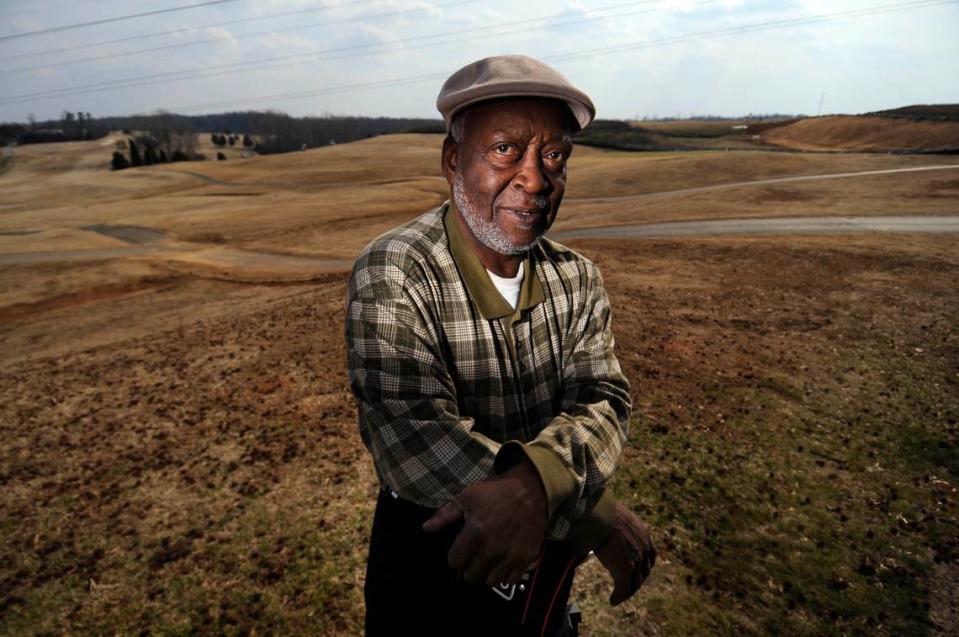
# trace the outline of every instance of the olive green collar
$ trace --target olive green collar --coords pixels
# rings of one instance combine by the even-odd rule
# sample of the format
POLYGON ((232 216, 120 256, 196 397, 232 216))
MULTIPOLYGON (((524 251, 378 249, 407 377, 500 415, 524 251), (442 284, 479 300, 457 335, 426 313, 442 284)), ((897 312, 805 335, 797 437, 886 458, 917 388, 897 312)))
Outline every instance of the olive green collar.
POLYGON ((502 318, 527 309, 543 302, 545 297, 542 285, 536 273, 532 250, 528 251, 524 264, 525 275, 515 311, 498 291, 488 275, 485 267, 470 247, 467 239, 454 219, 451 205, 448 201, 443 205, 442 213, 452 256, 471 296, 486 320, 502 318))

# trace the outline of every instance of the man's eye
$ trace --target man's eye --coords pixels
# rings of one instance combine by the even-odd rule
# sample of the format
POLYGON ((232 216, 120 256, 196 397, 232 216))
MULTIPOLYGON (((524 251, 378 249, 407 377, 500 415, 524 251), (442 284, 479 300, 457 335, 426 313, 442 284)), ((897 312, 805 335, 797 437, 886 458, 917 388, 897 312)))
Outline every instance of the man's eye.
POLYGON ((507 143, 502 143, 495 146, 495 151, 500 154, 510 154, 512 150, 512 145, 507 143))
POLYGON ((564 152, 560 151, 553 151, 547 154, 547 158, 552 161, 561 162, 565 160, 566 156, 564 152))

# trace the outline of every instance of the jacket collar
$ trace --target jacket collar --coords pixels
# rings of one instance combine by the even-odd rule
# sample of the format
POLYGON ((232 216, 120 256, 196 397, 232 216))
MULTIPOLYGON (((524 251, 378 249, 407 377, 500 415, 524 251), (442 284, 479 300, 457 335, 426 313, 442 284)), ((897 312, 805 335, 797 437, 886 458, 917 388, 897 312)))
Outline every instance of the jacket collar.
POLYGON ((535 269, 535 250, 528 250, 524 264, 525 275, 515 311, 498 291, 488 275, 485 267, 473 251, 453 216, 452 206, 447 200, 442 207, 443 218, 451 253, 470 296, 476 303, 485 319, 497 319, 512 315, 544 302, 545 296, 543 288, 535 269))

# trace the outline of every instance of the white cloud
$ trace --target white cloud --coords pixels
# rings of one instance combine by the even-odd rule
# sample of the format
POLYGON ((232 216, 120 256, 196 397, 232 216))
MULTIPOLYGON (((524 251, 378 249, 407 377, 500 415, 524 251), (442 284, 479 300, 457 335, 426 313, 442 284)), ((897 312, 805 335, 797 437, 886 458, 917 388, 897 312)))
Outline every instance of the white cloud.
POLYGON ((208 36, 222 40, 229 41, 235 44, 236 42, 233 33, 228 30, 221 27, 207 27, 202 30, 208 36))
MULTIPOLYGON (((177 29, 172 35, 26 59, 18 67, 116 53, 113 59, 48 69, 18 76, 9 94, 22 94, 165 72, 234 64, 254 66, 269 58, 302 55, 325 49, 377 43, 385 45, 375 53, 325 60, 306 57, 263 72, 246 71, 198 80, 190 79, 12 105, 0 103, 0 120, 21 120, 32 110, 40 119, 70 108, 105 114, 282 93, 453 70, 474 59, 494 54, 518 52, 544 57, 808 15, 870 7, 868 0, 717 0, 706 5, 698 0, 668 0, 601 11, 601 7, 622 4, 616 0, 549 2, 542 0, 487 0, 453 6, 440 1, 407 0, 354 4, 308 0, 265 0, 114 24, 10 42, 7 55, 177 29), (219 42, 124 57, 124 51, 213 37, 219 42), (229 20, 325 6, 331 9, 234 25, 215 26, 229 20), (323 26, 327 22, 416 8, 422 11, 323 26), (449 41, 431 47, 411 38, 440 33, 449 41), (509 27, 449 37, 451 32, 507 23, 509 27), (243 34, 272 29, 272 33, 251 38, 243 34), (544 28, 544 16, 563 15, 544 28)), ((959 59, 958 6, 948 5, 719 37, 710 36, 554 62, 558 69, 593 96, 604 118, 700 111, 732 115, 761 110, 814 111, 823 92, 827 93, 825 110, 856 112, 920 101, 955 101, 959 87, 954 60, 959 59)), ((365 90, 293 101, 264 104, 298 114, 324 111, 390 115, 435 116, 433 101, 441 81, 406 86, 365 90)), ((25 16, 11 28, 34 30, 87 19, 133 12, 127 2, 104 0, 93 5, 63 2, 61 11, 25 16)), ((160 0, 144 0, 137 10, 168 7, 160 0)))

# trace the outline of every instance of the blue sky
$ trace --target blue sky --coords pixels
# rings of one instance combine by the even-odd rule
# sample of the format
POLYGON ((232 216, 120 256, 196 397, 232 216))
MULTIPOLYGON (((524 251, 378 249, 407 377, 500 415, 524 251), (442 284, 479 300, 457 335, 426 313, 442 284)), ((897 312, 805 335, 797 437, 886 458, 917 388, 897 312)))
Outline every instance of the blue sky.
POLYGON ((492 54, 525 53, 548 61, 593 98, 600 117, 623 118, 701 114, 796 113, 824 113, 857 113, 917 103, 959 103, 959 2, 936 0, 647 0, 545 1, 487 0, 235 0, 185 10, 39 34, 21 34, 194 4, 202 0, 121 2, 116 0, 0 0, 0 122, 55 117, 65 110, 117 115, 165 110, 191 113, 270 108, 296 115, 337 114, 436 117, 435 98, 444 77, 466 63, 492 54))

